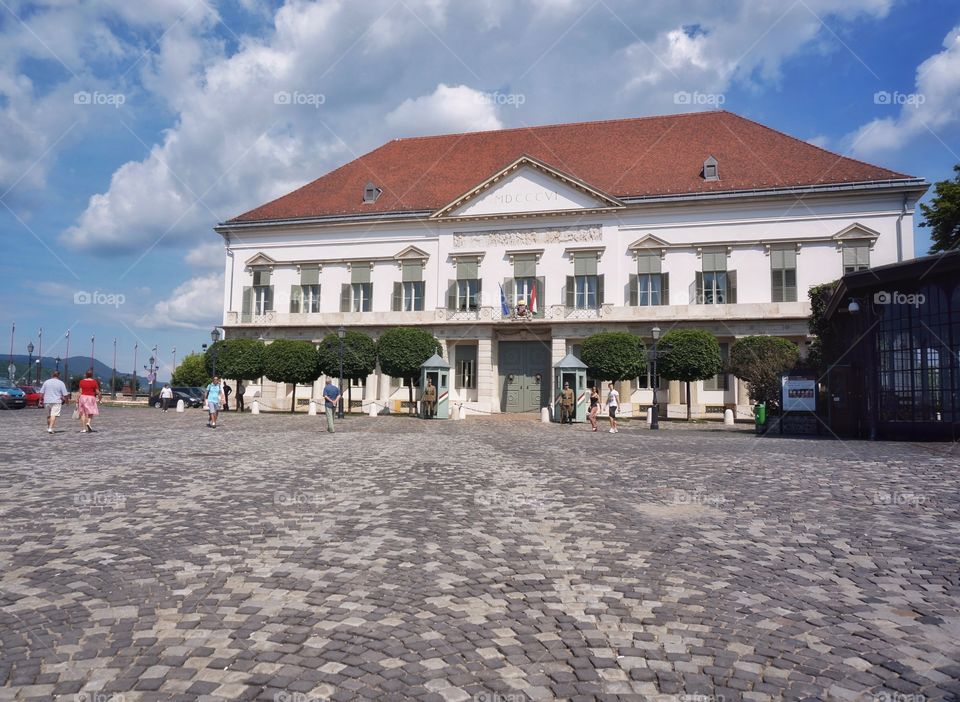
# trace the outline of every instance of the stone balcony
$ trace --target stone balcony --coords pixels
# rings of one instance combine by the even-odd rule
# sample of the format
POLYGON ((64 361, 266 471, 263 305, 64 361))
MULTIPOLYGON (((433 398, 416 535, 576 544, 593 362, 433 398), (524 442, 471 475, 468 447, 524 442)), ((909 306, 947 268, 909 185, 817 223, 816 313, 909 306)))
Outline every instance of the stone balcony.
POLYGON ((780 303, 748 303, 721 305, 676 305, 633 307, 607 303, 596 309, 577 309, 559 305, 548 305, 542 315, 524 320, 517 320, 503 315, 499 306, 483 306, 476 310, 462 311, 443 308, 414 312, 346 312, 290 313, 274 311, 261 315, 242 316, 237 312, 227 312, 225 326, 240 328, 277 327, 394 326, 413 326, 442 324, 515 322, 532 324, 594 321, 615 322, 675 322, 684 320, 704 322, 734 320, 795 320, 810 317, 810 304, 804 301, 780 303))

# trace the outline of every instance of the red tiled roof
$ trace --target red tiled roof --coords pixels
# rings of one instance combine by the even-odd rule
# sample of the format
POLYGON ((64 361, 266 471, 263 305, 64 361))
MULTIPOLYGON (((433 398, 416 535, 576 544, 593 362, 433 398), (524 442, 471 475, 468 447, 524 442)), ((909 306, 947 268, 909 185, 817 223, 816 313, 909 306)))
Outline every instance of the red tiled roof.
POLYGON ((655 196, 902 179, 910 176, 835 154, 727 111, 718 111, 399 139, 393 140, 297 190, 230 220, 236 222, 307 218, 340 215, 437 210, 526 154, 615 197, 655 196), (712 154, 719 162, 720 181, 705 181, 701 176, 702 161, 712 154), (372 182, 384 191, 374 204, 363 204, 362 197, 366 183, 372 182))

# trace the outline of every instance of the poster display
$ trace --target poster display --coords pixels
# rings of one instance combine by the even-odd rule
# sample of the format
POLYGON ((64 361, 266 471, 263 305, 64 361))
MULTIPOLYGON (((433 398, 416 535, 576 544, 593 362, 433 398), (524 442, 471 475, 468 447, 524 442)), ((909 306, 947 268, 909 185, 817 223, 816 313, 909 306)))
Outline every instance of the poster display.
POLYGON ((784 412, 816 412, 816 379, 811 377, 783 376, 781 380, 782 386, 782 407, 784 412))

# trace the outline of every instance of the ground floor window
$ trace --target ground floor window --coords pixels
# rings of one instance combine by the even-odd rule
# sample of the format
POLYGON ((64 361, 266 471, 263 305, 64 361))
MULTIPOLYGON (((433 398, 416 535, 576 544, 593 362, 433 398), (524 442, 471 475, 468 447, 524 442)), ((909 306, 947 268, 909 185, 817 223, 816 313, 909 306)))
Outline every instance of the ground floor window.
POLYGON ((455 367, 455 387, 458 389, 473 389, 477 387, 477 346, 470 344, 462 345, 458 344, 454 349, 455 367))

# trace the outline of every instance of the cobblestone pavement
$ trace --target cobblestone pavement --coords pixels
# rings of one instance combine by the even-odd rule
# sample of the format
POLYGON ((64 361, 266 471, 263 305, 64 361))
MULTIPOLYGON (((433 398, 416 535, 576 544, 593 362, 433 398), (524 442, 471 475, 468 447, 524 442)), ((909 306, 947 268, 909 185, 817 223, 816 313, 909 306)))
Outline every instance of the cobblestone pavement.
POLYGON ((141 409, 105 409, 96 435, 80 435, 66 416, 57 435, 47 436, 39 410, 0 412, 0 700, 269 700, 280 702, 353 699, 512 702, 552 699, 751 700, 786 699, 904 701, 960 699, 960 472, 957 446, 755 437, 744 429, 666 427, 656 434, 633 422, 616 435, 511 418, 424 422, 405 418, 348 418, 334 436, 324 433, 321 417, 227 414, 217 430, 207 429, 199 409, 180 414, 141 409))

